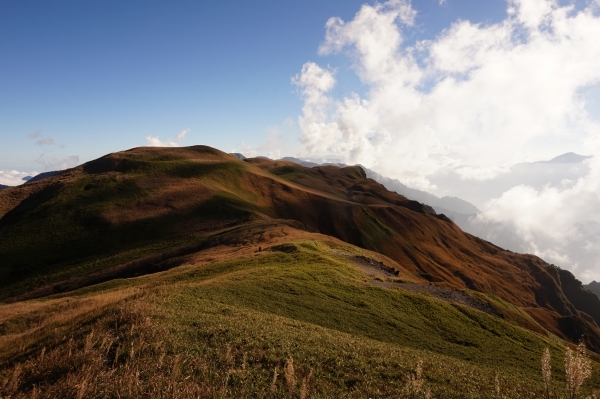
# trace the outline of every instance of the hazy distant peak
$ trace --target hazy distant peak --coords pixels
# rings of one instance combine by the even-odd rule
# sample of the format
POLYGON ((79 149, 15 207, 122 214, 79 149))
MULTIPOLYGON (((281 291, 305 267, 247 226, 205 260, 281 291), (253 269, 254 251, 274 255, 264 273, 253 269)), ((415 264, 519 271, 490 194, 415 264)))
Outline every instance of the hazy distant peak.
POLYGON ((321 165, 313 162, 302 160, 298 158, 292 157, 284 157, 280 159, 282 160, 296 163, 298 164, 307 167, 313 167, 321 165))
POLYGON ((466 214, 476 214, 480 212, 478 208, 469 202, 457 197, 451 196, 443 196, 439 201, 437 205, 459 213, 466 214))
POLYGON ((228 155, 231 155, 241 160, 248 158, 243 155, 244 154, 238 153, 231 153, 228 155))
POLYGON ((588 290, 595 293, 600 296, 600 283, 596 282, 597 281, 592 281, 589 285, 585 286, 588 290))
POLYGON ((22 180, 24 181, 28 181, 34 177, 32 176, 28 176, 30 175, 23 177, 22 180))
POLYGON ((568 153, 563 154, 556 157, 548 161, 544 161, 544 162, 553 163, 578 163, 582 162, 586 159, 588 159, 592 157, 593 156, 585 156, 577 154, 572 152, 568 152, 568 153))
POLYGON ((38 181, 58 174, 62 172, 62 170, 58 170, 60 171, 54 171, 44 172, 37 175, 28 179, 27 179, 26 183, 28 183, 38 181))

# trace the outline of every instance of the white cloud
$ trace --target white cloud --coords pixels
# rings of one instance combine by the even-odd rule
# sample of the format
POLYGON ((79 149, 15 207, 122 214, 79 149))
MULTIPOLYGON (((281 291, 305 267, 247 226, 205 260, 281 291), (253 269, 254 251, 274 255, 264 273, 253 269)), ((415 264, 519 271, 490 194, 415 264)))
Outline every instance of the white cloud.
POLYGON ((35 145, 42 147, 45 146, 55 146, 59 148, 64 148, 64 145, 60 145, 55 142, 51 137, 44 137, 41 132, 43 131, 39 130, 28 135, 28 139, 29 138, 33 140, 36 140, 35 145))
MULTIPOLYGON (((450 172, 459 179, 484 182, 506 173, 512 165, 523 161, 548 159, 568 151, 597 155, 589 164, 589 174, 565 185, 536 188, 525 186, 513 187, 488 204, 479 222, 493 223, 505 229, 514 229, 529 251, 546 257, 585 276, 600 278, 594 239, 600 239, 599 209, 600 155, 598 115, 590 115, 585 92, 600 83, 600 20, 596 3, 577 11, 571 6, 562 7, 556 0, 508 0, 506 19, 496 24, 479 24, 459 20, 430 40, 406 46, 403 36, 414 25, 415 13, 408 1, 391 1, 362 6, 351 22, 332 17, 327 23, 325 39, 319 49, 321 55, 346 53, 353 61, 353 69, 367 90, 363 97, 353 92, 340 97, 332 95, 337 70, 308 61, 293 81, 303 95, 304 107, 298 121, 302 131, 301 142, 309 156, 337 156, 347 163, 361 163, 380 173, 421 189, 435 190, 434 179, 450 172)), ((444 195, 461 195, 456 192, 444 195)))
POLYGON ((177 142, 170 140, 165 141, 161 141, 158 136, 154 137, 155 136, 147 136, 145 137, 147 144, 145 145, 149 146, 164 147, 177 147, 181 145, 177 142))
POLYGON ((177 147, 181 146, 181 141, 185 139, 185 136, 192 130, 188 128, 179 132, 175 137, 175 138, 171 140, 161 141, 158 136, 152 136, 150 135, 145 137, 147 146, 166 147, 177 147))
POLYGON ((234 153, 239 152, 243 155, 248 158, 252 158, 257 156, 258 155, 256 150, 253 146, 248 144, 242 141, 241 146, 241 150, 237 151, 239 150, 233 149, 232 152, 234 153))
POLYGON ((509 168, 497 167, 499 166, 479 167, 461 166, 452 170, 463 180, 475 180, 477 181, 488 180, 498 176, 500 174, 509 172, 509 168))
POLYGON ((45 154, 41 154, 34 162, 39 164, 43 166, 46 171, 64 170, 76 166, 79 162, 79 156, 73 155, 63 158, 50 157, 45 154))
POLYGON ((346 162, 359 162, 405 182, 423 188, 430 187, 429 176, 450 166, 467 165, 484 170, 470 175, 493 177, 489 170, 497 170, 530 157, 543 158, 562 150, 566 143, 580 143, 594 131, 596 124, 587 112, 581 90, 600 82, 600 40, 600 19, 588 9, 577 12, 548 0, 515 0, 507 4, 516 11, 500 23, 489 25, 474 24, 468 21, 458 21, 433 40, 420 42, 413 46, 404 46, 403 33, 413 22, 415 14, 407 1, 394 1, 373 5, 364 5, 350 22, 335 18, 328 20, 325 39, 318 51, 324 55, 346 51, 354 63, 354 69, 369 91, 363 98, 353 93, 336 99, 330 94, 335 84, 335 70, 308 61, 293 81, 300 89, 304 101, 303 114, 298 120, 303 133, 301 139, 308 153, 325 152, 345 157, 346 162), (540 140, 548 140, 549 145, 538 145, 540 140))
POLYGON ((190 132, 191 129, 188 128, 188 129, 183 130, 175 136, 179 140, 183 140, 185 138, 186 134, 190 132))
POLYGON ((488 202, 483 211, 473 222, 488 227, 487 239, 497 239, 506 241, 505 235, 512 235, 519 239, 511 249, 534 254, 571 270, 584 280, 589 281, 593 279, 600 280, 600 212, 600 158, 596 157, 590 161, 590 172, 566 188, 547 186, 539 190, 526 185, 514 186, 499 197, 488 202))
POLYGON ((22 178, 29 176, 34 176, 38 174, 38 172, 22 172, 14 170, 4 171, 0 170, 0 185, 14 186, 22 184, 25 182, 22 178))

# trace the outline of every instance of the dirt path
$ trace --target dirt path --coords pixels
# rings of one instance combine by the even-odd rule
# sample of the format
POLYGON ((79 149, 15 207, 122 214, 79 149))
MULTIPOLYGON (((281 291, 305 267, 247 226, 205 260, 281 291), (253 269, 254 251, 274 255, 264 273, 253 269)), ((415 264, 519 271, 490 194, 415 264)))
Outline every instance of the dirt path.
POLYGON ((450 303, 454 303, 470 307, 494 316, 498 317, 502 316, 496 309, 486 302, 475 299, 463 291, 455 289, 427 284, 406 283, 394 281, 399 275, 398 271, 385 265, 384 263, 362 256, 354 256, 344 253, 336 253, 350 258, 351 264, 363 272, 373 280, 369 282, 370 285, 382 288, 398 288, 415 293, 426 292, 436 298, 450 303))

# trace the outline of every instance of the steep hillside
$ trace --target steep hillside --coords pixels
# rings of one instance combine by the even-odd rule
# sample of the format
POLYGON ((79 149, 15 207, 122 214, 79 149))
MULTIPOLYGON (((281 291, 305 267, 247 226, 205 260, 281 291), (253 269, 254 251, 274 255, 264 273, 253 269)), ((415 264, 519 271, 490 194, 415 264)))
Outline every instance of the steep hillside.
POLYGON ((139 148, 109 155, 52 177, 3 191, 0 195, 0 251, 3 261, 0 270, 2 299, 35 297, 105 280, 176 266, 180 258, 217 244, 219 234, 236 227, 267 220, 285 224, 296 223, 298 228, 335 237, 351 244, 387 255, 404 280, 460 289, 468 289, 497 297, 522 309, 533 319, 522 318, 518 321, 537 331, 545 330, 576 343, 584 336, 590 347, 600 351, 600 299, 586 290, 567 272, 547 264, 535 256, 514 254, 463 232, 445 216, 436 214, 431 208, 386 190, 381 184, 367 178, 360 167, 323 166, 308 168, 289 162, 255 158, 243 161, 209 147, 199 146, 173 149, 139 148))
MULTIPOLYGON (((503 397, 538 398, 544 394, 538 366, 543 348, 551 350, 553 370, 552 392, 565 396, 564 344, 557 336, 576 342, 583 337, 590 348, 598 350, 598 297, 585 290, 573 276, 534 257, 510 253, 464 233, 444 216, 423 205, 386 190, 357 167, 303 167, 292 162, 257 159, 242 160, 208 147, 140 148, 109 155, 51 177, 0 192, 0 294, 6 303, 0 305, 0 392, 0 396, 13 398, 98 397, 276 397, 413 397, 460 398, 503 397)), ((587 395, 600 387, 600 368, 594 363, 593 378, 587 381, 581 393, 587 395)))
POLYGON ((386 266, 397 270, 400 281, 431 285, 439 288, 477 292, 499 316, 541 333, 546 331, 573 342, 585 339, 589 347, 600 352, 600 299, 588 291, 568 272, 559 269, 534 256, 514 254, 463 232, 445 216, 436 214, 431 208, 386 190, 382 185, 368 178, 360 167, 323 166, 308 168, 290 162, 261 159, 242 160, 209 147, 198 146, 186 148, 139 148, 109 155, 55 176, 0 192, 0 254, 3 260, 0 270, 0 287, 3 300, 23 299, 46 295, 112 279, 168 269, 186 262, 196 254, 231 240, 238 246, 260 246, 270 239, 261 229, 262 223, 292 227, 300 231, 321 233, 386 256, 386 266), (252 239, 241 239, 232 232, 254 229, 258 232, 252 239), (514 305, 518 311, 499 306, 497 300, 514 305))
MULTIPOLYGON (((479 213, 479 210, 472 204, 460 198, 448 196, 440 197, 427 192, 408 187, 396 179, 391 179, 369 169, 363 167, 366 173, 366 176, 384 185, 389 191, 393 191, 408 198, 428 205, 437 210, 442 210, 439 213, 451 212, 460 217, 467 217, 479 213)), ((279 161, 289 161, 306 167, 327 166, 333 165, 334 166, 345 167, 348 165, 340 164, 333 164, 327 163, 323 164, 307 161, 292 157, 284 157, 279 161)))

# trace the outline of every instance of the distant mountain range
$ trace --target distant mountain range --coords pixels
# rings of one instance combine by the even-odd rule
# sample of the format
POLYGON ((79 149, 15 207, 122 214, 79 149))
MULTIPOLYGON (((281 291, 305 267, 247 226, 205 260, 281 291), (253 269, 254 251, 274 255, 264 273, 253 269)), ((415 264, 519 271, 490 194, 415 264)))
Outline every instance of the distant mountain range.
POLYGON ((499 197, 510 188, 520 185, 526 185, 540 191, 547 186, 562 188, 569 184, 573 184, 580 178, 586 175, 589 171, 589 166, 585 161, 592 157, 572 153, 566 153, 546 161, 519 163, 505 169, 492 179, 480 180, 472 180, 466 179, 455 169, 444 170, 430 177, 430 181, 442 192, 459 193, 460 197, 481 209, 486 202, 499 197))
POLYGON ((0 190, 2 190, 10 187, 11 186, 1 185, 0 186, 0 190))
MULTIPOLYGON (((426 204, 434 208, 437 213, 442 213, 452 218, 463 218, 467 215, 471 215, 479 213, 479 209, 469 202, 457 197, 445 196, 441 198, 430 193, 416 189, 410 188, 402 183, 398 180, 389 178, 382 175, 361 165, 365 171, 367 176, 380 183, 388 189, 413 200, 426 204)), ((296 163, 306 167, 311 167, 331 165, 341 167, 345 167, 349 165, 337 163, 328 163, 320 164, 291 157, 284 157, 282 160, 296 163)))
POLYGON ((596 293, 599 297, 600 295, 600 283, 593 281, 593 282, 586 286, 584 287, 587 289, 592 292, 596 293))
POLYGON ((60 171, 54 171, 44 172, 34 176, 33 177, 29 176, 24 177, 23 180, 27 183, 38 181, 42 179, 56 175, 62 172, 62 170, 58 170, 60 171))
POLYGON ((410 188, 403 184, 399 180, 388 178, 369 169, 365 168, 368 177, 373 179, 384 185, 387 189, 398 193, 414 200, 430 205, 439 213, 455 213, 467 215, 475 214, 479 213, 479 209, 474 205, 467 201, 457 197, 449 196, 439 197, 430 193, 416 189, 410 188))

